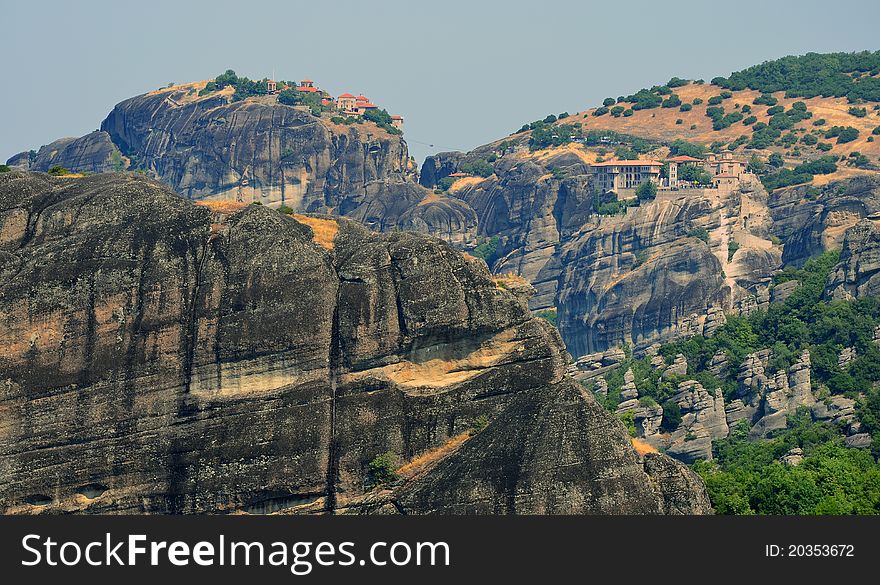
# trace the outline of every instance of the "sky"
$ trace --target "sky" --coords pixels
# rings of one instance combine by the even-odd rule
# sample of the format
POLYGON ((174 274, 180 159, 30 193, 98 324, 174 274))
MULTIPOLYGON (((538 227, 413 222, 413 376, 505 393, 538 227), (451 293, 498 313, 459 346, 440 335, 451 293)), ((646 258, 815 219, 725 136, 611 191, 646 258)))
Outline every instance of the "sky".
POLYGON ((116 103, 167 84, 209 79, 230 68, 250 78, 311 79, 334 96, 346 92, 366 94, 377 104, 405 117, 405 136, 412 153, 420 163, 427 154, 449 150, 467 150, 509 134, 527 122, 564 111, 574 112, 598 105, 604 97, 624 95, 677 77, 708 80, 782 55, 834 51, 877 50, 880 1, 865 0, 831 3, 826 0, 705 2, 671 0, 615 2, 544 0, 479 1, 317 0, 106 1, 102 0, 28 2, 0 0, 3 28, 0 43, 4 80, 0 101, 0 160, 65 136, 80 136, 97 128, 116 103))

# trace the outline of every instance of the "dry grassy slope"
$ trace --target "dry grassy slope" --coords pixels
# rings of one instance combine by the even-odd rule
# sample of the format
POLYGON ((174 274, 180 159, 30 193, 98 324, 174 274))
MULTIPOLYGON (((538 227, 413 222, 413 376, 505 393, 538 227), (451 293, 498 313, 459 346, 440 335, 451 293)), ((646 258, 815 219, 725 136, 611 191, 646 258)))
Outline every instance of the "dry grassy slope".
MULTIPOLYGON (((719 131, 713 131, 711 119, 706 116, 709 98, 720 94, 725 89, 709 84, 691 84, 672 89, 684 103, 691 103, 697 97, 704 101, 687 112, 681 112, 678 107, 639 110, 629 117, 614 117, 609 114, 596 117, 591 115, 595 108, 584 110, 557 122, 556 125, 581 123, 585 131, 598 129, 615 131, 664 142, 680 139, 708 145, 715 141, 732 142, 743 134, 751 136, 752 128, 739 122, 719 131), (682 120, 682 124, 675 124, 678 119, 682 120)), ((876 164, 880 158, 880 138, 876 137, 874 142, 867 142, 873 129, 880 124, 880 111, 873 110, 873 104, 864 104, 869 114, 864 118, 858 118, 847 113, 850 105, 845 98, 784 98, 784 91, 773 94, 787 111, 795 101, 804 101, 813 117, 794 125, 808 132, 818 129, 827 129, 833 126, 852 126, 859 130, 859 136, 854 142, 838 145, 835 138, 826 140, 818 134, 819 141, 831 143, 833 147, 829 154, 848 156, 852 152, 856 151, 866 155, 876 164), (813 122, 823 117, 827 123, 820 127, 813 126, 813 122)), ((767 106, 751 103, 761 93, 753 90, 733 91, 733 97, 721 101, 726 113, 737 111, 735 104, 751 106, 752 111, 745 116, 754 115, 761 122, 768 123, 767 106)), ((842 166, 833 176, 818 176, 814 182, 820 183, 861 174, 874 172, 842 166)), ((823 154, 813 146, 798 144, 803 159, 810 159, 823 154)), ((522 156, 545 158, 560 153, 559 148, 521 154, 522 156)), ((498 141, 493 146, 511 138, 527 140, 530 132, 523 132, 498 141)), ((575 145, 563 147, 582 152, 587 163, 592 154, 575 145)), ((761 153, 768 154, 774 151, 784 153, 789 149, 774 146, 761 153)), ((741 147, 738 151, 741 155, 746 151, 741 147)), ((789 158, 793 165, 798 160, 789 158)), ((630 104, 619 105, 629 108, 630 104)))

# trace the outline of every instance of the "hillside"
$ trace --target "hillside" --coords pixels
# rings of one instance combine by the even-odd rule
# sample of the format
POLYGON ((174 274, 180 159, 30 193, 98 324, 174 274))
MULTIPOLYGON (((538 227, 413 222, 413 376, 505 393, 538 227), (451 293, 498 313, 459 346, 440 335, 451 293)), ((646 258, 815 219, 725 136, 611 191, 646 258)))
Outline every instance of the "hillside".
MULTIPOLYGON (((766 160, 773 152, 782 155, 787 168, 826 155, 841 160, 836 171, 818 179, 819 183, 880 170, 880 52, 855 54, 811 55, 779 59, 724 77, 714 78, 711 83, 673 78, 665 84, 643 89, 629 96, 609 97, 600 105, 570 115, 566 113, 529 125, 505 140, 540 148, 547 134, 545 126, 553 129, 547 143, 560 143, 570 133, 574 139, 594 131, 611 131, 641 138, 659 147, 667 146, 678 140, 694 143, 714 152, 732 152, 750 159, 766 160)), ((666 154, 661 150, 649 154, 666 154)))

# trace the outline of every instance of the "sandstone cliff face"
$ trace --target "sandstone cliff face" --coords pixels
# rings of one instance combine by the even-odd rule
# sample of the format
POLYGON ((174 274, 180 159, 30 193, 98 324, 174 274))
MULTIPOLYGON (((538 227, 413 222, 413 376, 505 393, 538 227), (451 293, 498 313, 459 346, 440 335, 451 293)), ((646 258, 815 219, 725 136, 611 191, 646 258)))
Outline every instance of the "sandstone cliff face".
POLYGON ((592 206, 592 190, 587 168, 581 159, 571 154, 561 154, 540 163, 506 156, 496 163, 496 174, 478 183, 455 190, 453 194, 475 210, 478 220, 478 233, 485 237, 497 237, 499 241, 498 258, 491 268, 498 273, 515 273, 529 280, 538 291, 530 302, 531 309, 541 309, 555 306, 560 265, 555 256, 563 239, 575 231, 588 219, 592 206))
POLYGON ((31 157, 27 151, 8 160, 11 165, 22 170, 37 170, 46 171, 55 165, 59 165, 73 171, 94 173, 111 172, 115 170, 122 170, 124 164, 121 154, 106 132, 96 131, 82 137, 76 138, 62 138, 40 148, 35 157, 31 157))
POLYGON ((880 295, 880 229, 875 221, 864 219, 847 231, 844 238, 839 262, 830 275, 826 288, 826 296, 835 299, 849 299, 880 295))
POLYGON ((560 329, 570 351, 576 356, 627 343, 640 350, 655 342, 668 340, 687 334, 702 333, 709 313, 715 307, 722 308, 731 307, 734 284, 721 275, 724 265, 710 245, 698 238, 687 236, 697 225, 709 231, 720 229, 724 218, 720 209, 701 197, 656 200, 628 213, 625 217, 604 218, 587 225, 565 245, 561 253, 562 272, 559 285, 558 304, 560 329))
POLYGON ((6 512, 148 513, 382 511, 364 504, 369 460, 389 450, 405 462, 448 445, 450 451, 383 496, 395 511, 407 513, 703 513, 711 511, 702 485, 693 473, 661 455, 639 459, 622 427, 565 375, 567 358, 559 336, 544 320, 532 319, 522 301, 496 285, 482 262, 468 260, 440 241, 411 234, 374 234, 350 221, 308 216, 299 221, 262 206, 196 206, 143 177, 111 174, 69 180, 13 171, 0 176, 0 452, 0 509, 6 512), (466 434, 480 416, 488 418, 488 427, 473 435, 466 434))
POLYGON ((768 203, 773 220, 773 232, 785 241, 783 259, 785 263, 801 264, 812 256, 830 249, 840 248, 846 230, 858 223, 860 219, 880 213, 880 176, 858 176, 845 181, 831 183, 818 189, 818 195, 811 194, 817 189, 807 186, 773 191, 768 203))

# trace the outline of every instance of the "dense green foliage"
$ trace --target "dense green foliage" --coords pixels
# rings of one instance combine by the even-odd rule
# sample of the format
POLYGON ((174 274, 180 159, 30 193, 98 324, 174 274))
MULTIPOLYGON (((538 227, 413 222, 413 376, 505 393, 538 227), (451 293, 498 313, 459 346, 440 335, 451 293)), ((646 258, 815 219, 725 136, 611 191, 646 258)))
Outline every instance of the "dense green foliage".
POLYGON ((828 514, 880 514, 880 467, 869 452, 842 447, 839 430, 829 423, 814 423, 805 409, 788 418, 788 427, 767 441, 749 441, 747 424, 736 428, 727 439, 714 442, 714 462, 698 462, 694 467, 704 480, 714 508, 718 514, 766 514, 789 515, 828 514), (805 458, 797 465, 786 465, 779 460, 794 447, 803 449, 805 458))
POLYGON ((543 121, 535 121, 526 128, 532 131, 529 141, 529 146, 530 150, 536 150, 566 144, 581 136, 580 124, 570 124, 552 125, 543 121))
POLYGON ((858 129, 847 126, 834 126, 824 133, 824 138, 828 139, 836 137, 838 145, 853 141, 858 137, 859 133, 858 129))
POLYGON ((727 78, 716 78, 713 82, 722 87, 733 90, 752 89, 767 93, 785 91, 786 97, 847 97, 852 103, 860 100, 880 101, 880 79, 870 76, 863 76, 858 73, 870 72, 872 76, 880 72, 880 51, 855 53, 837 53, 825 54, 811 53, 801 56, 789 56, 760 64, 732 74, 727 78))
POLYGON ((71 174, 71 171, 59 165, 51 166, 47 171, 49 175, 56 176, 62 176, 71 174))
POLYGON ((483 260, 491 267, 493 262, 497 259, 497 255, 500 242, 500 238, 497 236, 493 236, 493 237, 479 244, 471 253, 474 256, 483 260))
POLYGON ((460 167, 460 171, 470 174, 482 177, 490 177, 494 172, 494 167, 485 159, 481 158, 461 163, 460 167))
POLYGON ((706 149, 704 145, 688 142, 684 140, 678 139, 669 144, 670 152, 670 156, 688 156, 696 158, 701 158, 706 156, 706 149))
POLYGON ((641 201, 645 201, 655 199, 657 192, 657 185, 652 181, 645 181, 639 185, 636 189, 636 194, 637 198, 641 201))
POLYGON ((364 120, 372 122, 390 134, 397 135, 402 134, 402 131, 396 128, 392 124, 392 120, 390 114, 384 109, 370 109, 365 112, 362 117, 364 120))
POLYGON ((385 452, 374 457, 368 464, 368 469, 371 487, 383 486, 391 484, 397 481, 400 478, 396 472, 397 460, 397 456, 391 452, 385 452))
POLYGON ((0 164, 0 173, 4 173, 11 172, 11 168, 8 165, 4 164, 0 164))
MULTIPOLYGON (((771 190, 792 185, 811 182, 815 174, 828 174, 833 173, 838 169, 833 156, 823 156, 817 159, 800 164, 793 169, 782 169, 775 173, 767 175, 761 177, 761 181, 767 190, 771 190)), ((777 153, 773 153, 770 158, 771 165, 774 165, 772 160, 777 153)))

